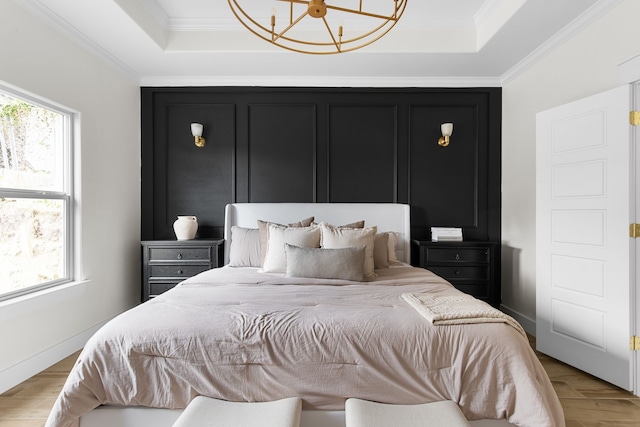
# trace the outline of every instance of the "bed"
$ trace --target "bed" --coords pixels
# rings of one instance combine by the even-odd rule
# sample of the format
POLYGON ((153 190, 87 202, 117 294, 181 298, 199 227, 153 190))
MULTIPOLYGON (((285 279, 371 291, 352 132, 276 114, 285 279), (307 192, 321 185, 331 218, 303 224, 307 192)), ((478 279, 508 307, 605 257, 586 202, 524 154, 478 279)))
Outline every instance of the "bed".
POLYGON ((453 299, 464 296, 446 281, 426 270, 411 267, 409 206, 397 204, 308 204, 268 203, 227 205, 225 227, 225 267, 206 271, 183 282, 173 289, 114 318, 86 344, 50 414, 46 427, 171 425, 191 399, 198 395, 236 401, 262 401, 295 396, 303 397, 302 427, 344 427, 344 402, 348 396, 400 405, 453 399, 474 426, 564 426, 563 412, 550 382, 522 331, 506 322, 436 325, 428 321, 405 297, 413 295, 453 299), (268 229, 268 252, 260 267, 251 266, 262 253, 247 254, 260 233, 253 231, 261 219, 268 229), (323 249, 307 243, 314 239, 319 228, 323 249), (284 236, 303 246, 284 244, 284 255, 280 252, 284 236), (367 261, 375 248, 374 270, 368 271, 367 261), (337 271, 330 271, 337 258, 347 263, 337 271), (386 266, 378 249, 387 250, 386 266), (313 216, 312 225, 298 223, 313 216), (253 236, 241 241, 240 232, 253 236), (378 246, 360 242, 371 242, 374 235, 378 246), (354 245, 343 245, 345 238, 354 245))

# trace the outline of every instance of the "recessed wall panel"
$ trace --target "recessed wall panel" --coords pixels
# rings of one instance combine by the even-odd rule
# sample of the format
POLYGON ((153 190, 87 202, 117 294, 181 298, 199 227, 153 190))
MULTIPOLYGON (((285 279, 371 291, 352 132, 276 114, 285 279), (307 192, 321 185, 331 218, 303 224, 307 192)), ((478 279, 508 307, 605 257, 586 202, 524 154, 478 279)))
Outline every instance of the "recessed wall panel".
POLYGON ((251 104, 249 108, 248 116, 249 124, 249 202, 315 202, 315 137, 316 133, 315 106, 307 104, 251 104))
POLYGON ((397 202, 397 109, 395 105, 338 105, 334 104, 329 106, 328 176, 330 202, 397 202))
POLYGON ((233 197, 233 142, 235 138, 235 115, 233 105, 225 104, 169 104, 163 109, 164 119, 158 122, 158 137, 155 154, 157 161, 154 169, 155 181, 155 201, 157 205, 153 212, 157 234, 174 237, 172 225, 178 215, 197 215, 199 226, 199 236, 210 234, 222 229, 224 224, 224 207, 228 200, 233 197), (190 122, 198 122, 204 124, 205 147, 196 147, 190 128, 190 122))
MULTIPOLYGON (((411 205, 426 207, 422 211, 412 210, 412 223, 416 225, 426 223, 432 226, 451 227, 463 227, 464 232, 471 233, 478 227, 483 200, 479 195, 482 190, 483 177, 486 171, 483 167, 484 160, 479 135, 478 109, 474 106, 462 105, 453 107, 412 105, 411 109, 410 172, 411 189, 410 194, 411 205), (456 119, 450 143, 447 147, 438 146, 438 139, 442 136, 440 125, 455 115, 456 119), (450 198, 449 208, 445 210, 435 208, 443 198, 450 198)), ((469 233, 464 235, 465 239, 469 237, 469 233)))

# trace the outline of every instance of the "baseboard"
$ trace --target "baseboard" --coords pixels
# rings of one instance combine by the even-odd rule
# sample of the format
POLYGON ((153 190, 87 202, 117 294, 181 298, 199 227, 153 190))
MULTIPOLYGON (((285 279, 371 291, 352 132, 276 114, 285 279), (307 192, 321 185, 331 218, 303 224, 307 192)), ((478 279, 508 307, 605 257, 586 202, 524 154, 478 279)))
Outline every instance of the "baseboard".
POLYGON ((500 305, 500 310, 509 315, 519 322, 526 332, 531 335, 535 337, 536 335, 536 324, 535 320, 528 317, 504 305, 500 305))
POLYGON ((46 369, 77 351, 81 349, 95 332, 107 322, 103 322, 51 347, 0 372, 0 394, 5 392, 46 369))

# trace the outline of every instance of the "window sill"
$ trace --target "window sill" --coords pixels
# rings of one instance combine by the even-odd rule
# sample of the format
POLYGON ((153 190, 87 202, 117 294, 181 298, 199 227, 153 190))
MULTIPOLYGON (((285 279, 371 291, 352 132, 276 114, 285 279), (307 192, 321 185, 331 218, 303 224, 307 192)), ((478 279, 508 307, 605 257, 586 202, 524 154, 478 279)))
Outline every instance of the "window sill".
POLYGON ((0 322, 16 315, 23 315, 28 312, 35 311, 69 300, 76 298, 86 292, 87 287, 91 280, 87 280, 73 281, 30 293, 5 300, 0 302, 0 322))

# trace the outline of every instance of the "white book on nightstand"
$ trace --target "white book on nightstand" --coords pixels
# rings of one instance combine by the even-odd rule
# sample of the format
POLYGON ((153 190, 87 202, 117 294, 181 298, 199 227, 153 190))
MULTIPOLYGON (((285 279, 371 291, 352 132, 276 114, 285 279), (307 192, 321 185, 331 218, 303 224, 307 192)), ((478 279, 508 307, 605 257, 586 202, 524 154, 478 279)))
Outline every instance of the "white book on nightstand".
POLYGON ((462 232, 462 228, 442 227, 431 227, 431 234, 433 242, 460 241, 464 240, 463 239, 462 232))

